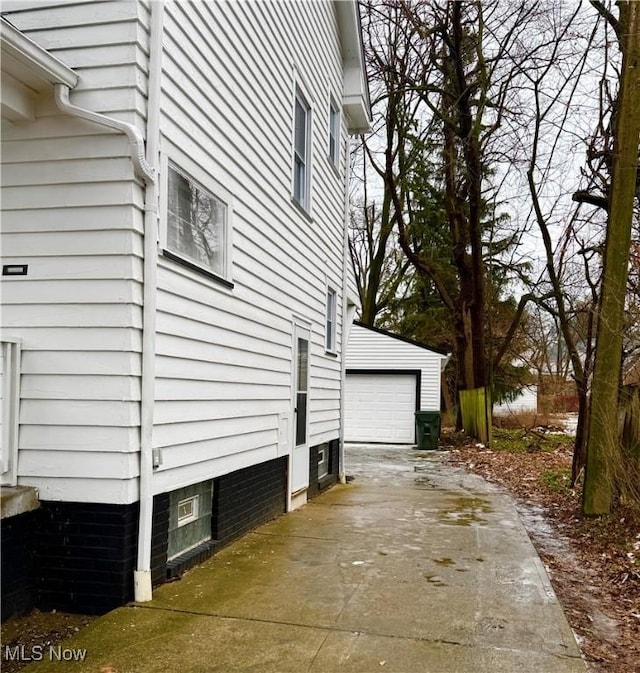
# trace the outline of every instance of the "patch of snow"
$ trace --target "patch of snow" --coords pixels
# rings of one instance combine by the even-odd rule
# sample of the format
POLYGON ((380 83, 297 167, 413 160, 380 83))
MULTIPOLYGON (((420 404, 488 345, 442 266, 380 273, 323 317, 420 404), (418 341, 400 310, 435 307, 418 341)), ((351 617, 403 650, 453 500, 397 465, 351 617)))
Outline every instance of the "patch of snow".
POLYGON ((565 433, 572 436, 575 436, 577 428, 578 420, 578 413, 568 413, 562 415, 562 421, 565 427, 565 433))

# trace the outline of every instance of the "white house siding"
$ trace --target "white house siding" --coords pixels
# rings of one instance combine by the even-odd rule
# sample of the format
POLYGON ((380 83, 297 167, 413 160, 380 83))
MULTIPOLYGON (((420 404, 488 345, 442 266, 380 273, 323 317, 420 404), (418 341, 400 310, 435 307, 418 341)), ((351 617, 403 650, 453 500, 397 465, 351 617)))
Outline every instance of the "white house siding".
MULTIPOLYGON (((340 358, 325 354, 325 296, 327 283, 337 291, 337 352, 342 351, 342 260, 346 126, 342 124, 338 171, 328 160, 328 109, 331 94, 339 104, 342 97, 342 66, 334 2, 175 3, 166 3, 162 85, 162 160, 171 160, 209 187, 207 175, 232 198, 233 290, 160 256, 158 273, 157 364, 154 446, 162 450, 162 465, 155 471, 154 490, 159 493, 282 455, 289 448, 279 435, 282 415, 291 415, 293 323, 297 319, 311 327, 309 446, 338 438, 340 421, 340 358), (291 203, 293 102, 296 83, 312 105, 311 218, 291 203)), ((3 262, 29 264, 28 276, 3 280, 3 328, 23 340, 19 482, 39 487, 41 499, 125 503, 137 500, 142 302, 143 185, 135 178, 125 137, 59 113, 51 97, 41 99, 35 122, 7 127, 3 134, 3 262)), ((80 78, 71 102, 134 124, 145 132, 150 4, 133 2, 79 3, 3 2, 4 15, 20 30, 76 71, 80 78)), ((167 194, 160 189, 161 212, 167 194)))
MULTIPOLYGON (((19 483, 37 486, 42 500, 57 500, 126 503, 137 499, 139 425, 142 269, 142 187, 134 177, 128 144, 124 136, 59 113, 50 94, 38 100, 37 119, 32 122, 2 126, 2 263, 28 264, 28 276, 2 278, 2 324, 4 333, 22 338, 22 386, 19 445, 19 483)), ((58 3, 40 2, 3 2, 3 15, 17 28, 77 72, 80 81, 70 96, 73 103, 143 126, 145 116, 146 68, 148 8, 134 3, 58 3)))
POLYGON ((440 411, 440 387, 442 362, 447 356, 362 326, 355 323, 351 329, 346 356, 346 366, 348 370, 421 370, 421 386, 419 408, 425 411, 440 411))
POLYGON ((340 359, 325 353, 325 297, 327 281, 338 293, 337 351, 341 350, 343 214, 346 129, 343 124, 339 171, 328 160, 328 114, 330 93, 339 102, 342 95, 342 67, 333 2, 248 3, 170 3, 166 5, 162 92, 162 161, 170 160, 215 192, 220 187, 233 203, 231 289, 161 256, 158 275, 157 368, 154 446, 162 450, 162 464, 154 473, 154 490, 162 492, 283 455, 291 441, 279 441, 279 416, 291 413, 293 324, 296 318, 311 326, 309 445, 315 445, 339 437, 340 359), (293 110, 295 83, 300 84, 312 107, 311 220, 291 202, 293 110))
POLYGON ((510 402, 505 402, 499 405, 494 405, 493 409, 493 413, 497 415, 507 415, 522 412, 530 411, 537 412, 537 386, 528 386, 523 389, 516 399, 510 402))

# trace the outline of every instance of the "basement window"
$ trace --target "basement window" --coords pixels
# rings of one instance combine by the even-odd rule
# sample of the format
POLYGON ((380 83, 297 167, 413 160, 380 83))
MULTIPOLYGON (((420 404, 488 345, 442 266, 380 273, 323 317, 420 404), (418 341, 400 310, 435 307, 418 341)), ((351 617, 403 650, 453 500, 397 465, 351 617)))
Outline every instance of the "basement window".
POLYGON ((198 512, 199 496, 197 494, 179 501, 178 506, 178 516, 177 525, 180 527, 198 519, 198 512))
POLYGON ((329 444, 325 443, 318 447, 318 480, 320 480, 329 474, 329 444))
POLYGON ((171 560, 211 539, 212 527, 212 519, 213 480, 203 482, 182 488, 170 493, 168 548, 168 560, 171 560))

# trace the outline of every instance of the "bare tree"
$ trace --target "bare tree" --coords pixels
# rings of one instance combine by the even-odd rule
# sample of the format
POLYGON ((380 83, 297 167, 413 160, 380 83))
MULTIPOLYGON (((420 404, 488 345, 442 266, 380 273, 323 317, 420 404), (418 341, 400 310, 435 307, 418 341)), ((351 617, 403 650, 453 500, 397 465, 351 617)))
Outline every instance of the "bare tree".
POLYGON ((370 202, 365 199, 361 202, 352 202, 349 241, 349 247, 361 304, 360 321, 371 326, 385 321, 385 315, 391 305, 396 303, 409 288, 411 283, 410 264, 395 242, 394 230, 382 221, 382 213, 385 208, 379 209, 376 201, 370 202))
POLYGON ((640 88, 640 4, 628 1, 619 3, 620 13, 618 24, 623 57, 620 91, 617 101, 614 129, 614 145, 611 187, 608 200, 609 214, 605 247, 603 277, 592 392, 593 399, 583 498, 583 511, 589 515, 605 514, 610 511, 616 490, 615 466, 620 463, 618 429, 618 401, 622 355, 625 302, 627 294, 628 264, 631 250, 631 233, 635 198, 637 194, 638 148, 640 137, 640 107, 637 100, 637 93, 640 88))
POLYGON ((384 234, 379 252, 395 238, 425 286, 436 291, 454 326, 458 389, 487 386, 494 368, 513 355, 512 346, 531 302, 548 312, 562 336, 561 350, 568 354, 581 408, 574 466, 574 482, 584 464, 585 424, 597 312, 603 224, 602 206, 608 199, 605 179, 610 161, 610 124, 601 113, 595 140, 590 115, 616 99, 606 77, 602 78, 596 103, 588 92, 600 67, 608 67, 608 45, 601 25, 619 26, 598 0, 591 0, 605 20, 595 24, 582 5, 560 2, 482 3, 470 0, 453 3, 442 1, 369 0, 365 4, 369 68, 381 83, 375 101, 382 132, 364 147, 367 159, 381 185, 381 205, 371 212, 380 222, 371 231, 384 234), (506 274, 526 286, 510 325, 493 326, 494 274, 506 274), (514 260, 512 254, 533 226, 539 238, 544 261, 536 282, 514 260), (500 193, 518 200, 513 226, 497 214, 500 193), (571 162, 584 153, 589 162, 583 186, 573 179, 571 162), (523 212, 523 186, 528 194, 530 215, 523 212), (587 151, 584 138, 593 138, 587 151))
POLYGON ((362 6, 366 9, 364 27, 367 65, 371 80, 372 109, 374 116, 374 132, 366 138, 362 138, 353 163, 362 188, 351 200, 357 205, 351 212, 350 249, 361 301, 361 321, 373 325, 382 319, 382 314, 399 292, 407 288, 411 278, 406 277, 411 265, 399 252, 395 225, 396 217, 390 192, 384 189, 380 167, 386 152, 396 155, 416 120, 417 108, 411 101, 411 95, 398 87, 398 72, 405 72, 414 65, 410 51, 412 36, 405 33, 405 27, 399 19, 399 9, 396 3, 370 2, 362 6))
POLYGON ((501 127, 515 74, 520 66, 517 58, 507 66, 507 55, 521 52, 519 45, 535 15, 535 3, 519 3, 515 8, 504 5, 486 10, 480 2, 409 2, 395 1, 366 4, 371 69, 385 83, 382 97, 385 129, 381 152, 367 146, 367 156, 384 185, 383 220, 397 227, 399 243, 414 268, 432 283, 453 319, 459 376, 458 389, 483 388, 490 382, 485 341, 487 323, 486 272, 487 243, 483 238, 493 219, 489 196, 491 171, 487 159, 492 138, 501 127), (421 200, 427 184, 436 184, 441 195, 441 210, 449 235, 448 256, 432 256, 421 200), (384 40, 377 31, 379 23, 385 27, 384 40))

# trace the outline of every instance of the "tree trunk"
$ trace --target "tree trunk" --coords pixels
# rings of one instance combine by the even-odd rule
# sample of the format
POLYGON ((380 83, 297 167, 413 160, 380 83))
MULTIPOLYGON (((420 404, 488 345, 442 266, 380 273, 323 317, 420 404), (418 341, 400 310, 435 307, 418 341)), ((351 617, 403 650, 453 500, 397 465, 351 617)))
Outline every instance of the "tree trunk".
POLYGON ((589 410, 587 382, 586 378, 577 386, 578 396, 578 419, 572 464, 571 487, 575 486, 586 463, 586 455, 588 436, 589 410))
POLYGON ((454 3, 451 7, 451 40, 446 51, 444 74, 447 82, 443 99, 443 144, 445 207, 452 239, 452 260, 459 278, 459 291, 455 321, 459 374, 458 378, 459 390, 469 390, 486 386, 486 359, 484 334, 486 317, 484 294, 484 266, 482 257, 481 224, 481 199, 482 167, 479 143, 473 122, 471 90, 467 83, 464 65, 464 50, 463 3, 454 3))
POLYGON ((485 274, 482 245, 481 205, 482 201, 482 158, 478 136, 480 127, 474 123, 472 89, 468 82, 464 67, 465 35, 463 24, 463 2, 455 2, 452 11, 452 26, 453 48, 450 53, 452 64, 452 86, 457 110, 458 134, 464 160, 464 172, 468 210, 467 228, 471 254, 470 312, 472 329, 471 334, 473 353, 473 388, 486 387, 487 381, 486 369, 485 332, 486 316, 485 305, 485 274))
MULTIPOLYGON (((380 222, 380 231, 375 248, 369 251, 369 266, 367 276, 367 283, 362 293, 362 310, 360 320, 365 324, 373 327, 380 309, 378 302, 384 267, 385 258, 388 253, 387 243, 393 227, 390 223, 391 200, 388 193, 384 194, 380 222)), ((366 223, 371 229, 371 242, 376 241, 373 233, 374 223, 366 223)))
POLYGON ((622 351, 622 340, 625 300, 638 160, 638 144, 640 136, 640 106, 638 102, 640 94, 640 4, 628 1, 620 4, 623 63, 615 135, 611 193, 603 272, 600 314, 598 325, 592 393, 591 416, 583 498, 583 512, 587 515, 602 515, 610 512, 615 491, 615 464, 621 459, 618 432, 618 399, 622 351))

